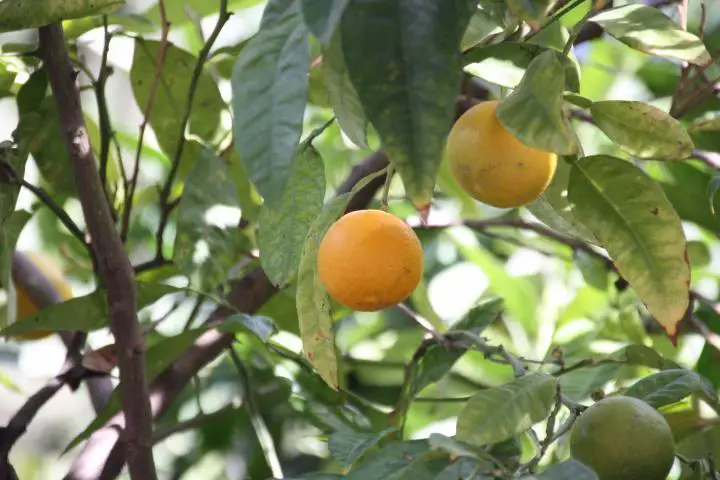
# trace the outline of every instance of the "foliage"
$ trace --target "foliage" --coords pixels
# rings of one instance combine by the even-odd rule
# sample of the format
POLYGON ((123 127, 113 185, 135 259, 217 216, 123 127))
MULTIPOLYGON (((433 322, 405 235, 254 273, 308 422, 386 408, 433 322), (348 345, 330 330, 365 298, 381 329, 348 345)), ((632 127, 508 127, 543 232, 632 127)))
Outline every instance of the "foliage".
MULTIPOLYGON (((137 278, 137 308, 147 352, 144 372, 157 408, 152 440, 157 463, 173 478, 211 478, 208 465, 219 469, 218 478, 387 479, 596 479, 594 471, 569 456, 568 431, 592 400, 615 393, 639 398, 663 414, 672 428, 678 455, 670 478, 714 478, 719 419, 720 250, 720 121, 719 79, 720 8, 702 0, 646 5, 616 1, 370 0, 244 0, 157 2, 142 8, 132 1, 77 2, 23 0, 0 5, 0 31, 14 32, 0 39, 0 97, 17 110, 17 126, 0 144, 0 280, 6 300, 0 318, 8 348, 26 348, 11 336, 40 330, 90 332, 80 367, 52 379, 73 388, 90 377, 104 381, 117 375, 117 357, 108 333, 108 291, 95 269, 63 127, 64 114, 49 87, 50 67, 38 59, 33 29, 61 19, 80 88, 86 128, 107 201, 137 278), (316 271, 317 249, 324 233, 345 211, 380 207, 409 222, 421 240, 425 256, 423 279, 407 301, 379 312, 354 312, 336 303, 323 289, 316 271), (519 208, 497 209, 473 200, 453 178, 443 151, 455 117, 483 100, 498 100, 497 118, 522 144, 559 155, 552 183, 536 201, 519 208), (13 261, 30 239, 60 263, 77 291, 75 297, 16 322, 13 261), (186 452, 166 445, 182 432, 190 439, 186 452)), ((63 445, 68 456, 123 409, 119 388, 63 445)), ((0 370, 0 387, 17 392, 19 383, 0 370)), ((0 435, 0 456, 14 445, 0 435)), ((91 449, 72 454, 82 465, 91 449)))

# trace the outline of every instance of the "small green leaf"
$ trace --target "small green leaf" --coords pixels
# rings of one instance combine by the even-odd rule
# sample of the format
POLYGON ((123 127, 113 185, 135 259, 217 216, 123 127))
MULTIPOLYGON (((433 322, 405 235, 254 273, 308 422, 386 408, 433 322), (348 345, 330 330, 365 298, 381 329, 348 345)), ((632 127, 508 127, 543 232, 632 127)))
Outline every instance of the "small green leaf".
MULTIPOLYGON (((4 180, 6 173, 3 167, 0 167, 0 226, 12 215, 15 209, 20 190, 20 185, 8 183, 4 180)), ((10 165, 15 174, 20 178, 24 178, 25 166, 27 159, 27 155, 22 155, 19 149, 14 148, 0 144, 0 162, 10 165)))
POLYGON ((225 209, 237 210, 239 204, 234 184, 230 178, 224 162, 209 147, 203 147, 199 159, 188 178, 184 188, 183 194, 177 207, 177 231, 173 253, 173 259, 182 272, 190 278, 192 284, 202 289, 215 287, 225 281, 229 270, 248 249, 247 243, 242 231, 237 228, 239 218, 233 218, 233 212, 225 209))
POLYGON ((405 480, 411 477, 407 476, 411 474, 418 480, 430 480, 428 473, 422 466, 427 462, 426 455, 430 450, 426 440, 413 440, 404 442, 393 442, 387 445, 381 450, 354 468, 347 476, 347 480, 362 480, 373 479, 396 480, 405 480))
POLYGON ((690 132, 716 131, 720 131, 720 112, 710 112, 696 119, 690 124, 688 128, 690 132))
POLYGON ((577 402, 585 400, 593 390, 603 387, 608 382, 616 377, 622 366, 620 363, 609 363, 590 368, 576 370, 563 375, 560 379, 561 388, 564 395, 577 402))
POLYGON ((638 398, 657 408, 677 402, 694 393, 700 392, 704 389, 708 389, 708 385, 704 385, 702 378, 695 372, 685 369, 672 369, 661 371, 641 379, 636 382, 624 393, 625 395, 638 398))
POLYGON ((553 465, 540 474, 534 477, 521 477, 521 480, 534 478, 537 480, 598 480, 598 478, 594 471, 578 461, 570 459, 566 461, 553 465))
POLYGON ((336 197, 326 205, 310 227, 303 248, 300 259, 295 296, 304 354, 318 371, 321 377, 333 390, 338 390, 338 364, 334 341, 333 323, 330 306, 330 299, 317 273, 317 257, 319 245, 324 235, 333 223, 343 214, 352 196, 375 178, 385 173, 385 169, 363 178, 350 192, 336 197))
POLYGON ((269 279, 277 286, 282 287, 297 274, 301 253, 309 228, 322 209, 325 193, 325 181, 323 160, 314 148, 308 144, 290 166, 288 184, 278 204, 274 206, 262 205, 259 222, 258 242, 261 264, 269 279))
POLYGON ((328 448, 332 456, 339 462, 342 467, 347 468, 353 464, 369 450, 375 446, 385 437, 395 429, 387 429, 377 433, 369 433, 357 432, 350 430, 345 430, 333 433, 328 438, 328 448))
POLYGON ((332 38, 330 43, 323 56, 322 64, 329 101, 333 109, 340 127, 352 142, 361 147, 367 147, 367 135, 368 121, 357 93, 347 70, 342 45, 342 36, 339 29, 332 38))
POLYGON ((307 102, 308 72, 310 61, 309 35, 303 22, 298 3, 291 0, 270 0, 266 6, 258 33, 253 37, 239 55, 233 70, 232 81, 235 147, 257 189, 268 204, 275 206, 280 200, 288 182, 290 171, 302 130, 303 116, 307 102))
MULTIPOLYGON (((465 64, 465 71, 494 84, 509 88, 516 88, 520 83, 527 69, 534 59, 542 53, 552 49, 545 46, 530 43, 506 41, 501 43, 488 45, 473 49, 462 56, 465 64)), ((574 92, 579 92, 580 86, 580 79, 578 70, 572 60, 565 56, 557 54, 556 58, 560 60, 563 67, 564 77, 562 89, 574 92)))
POLYGON ((501 102, 496 111, 497 117, 501 124, 524 144, 537 149, 549 151, 565 155, 571 155, 579 151, 575 135, 563 111, 565 76, 559 53, 553 50, 547 50, 532 61, 528 67, 522 80, 513 93, 501 102))
MULTIPOLYGON (((148 379, 152 380, 165 369, 191 346, 200 335, 207 331, 207 326, 185 331, 177 335, 163 339, 148 348, 145 358, 145 372, 148 379)), ((63 454, 67 453, 80 443, 88 438, 121 410, 122 404, 117 386, 112 392, 105 407, 80 434, 73 438, 65 448, 63 454)))
POLYGON ((570 92, 566 92, 564 95, 565 100, 579 107, 584 109, 588 109, 592 107, 593 101, 581 95, 574 93, 570 92))
POLYGON ((531 373, 497 387, 481 391, 470 398, 459 415, 457 423, 457 439, 478 445, 483 445, 502 441, 521 433, 548 416, 555 402, 557 380, 554 377, 540 373, 531 373))
POLYGON ((509 10, 517 17, 535 28, 539 27, 541 23, 547 16, 548 12, 555 2, 555 0, 506 0, 509 10))
POLYGON ((608 269, 604 261, 581 250, 578 250, 573 255, 576 263, 586 283, 603 292, 607 289, 609 282, 608 269))
MULTIPOLYGON (((42 330, 57 331, 80 331, 89 332, 108 326, 108 316, 106 296, 106 292, 99 289, 89 294, 47 307, 1 330, 0 335, 12 336, 42 330)), ((137 309, 139 310, 155 302, 164 296, 182 290, 176 287, 157 283, 137 282, 137 309)))
POLYGON ((635 50, 661 57, 685 61, 699 65, 704 65, 712 60, 703 43, 697 36, 685 31, 675 22, 656 8, 639 4, 628 4, 600 12, 589 19, 601 26, 606 32, 635 50))
POLYGON ((707 243, 700 241, 689 241, 687 244, 688 256, 691 266, 697 268, 701 268, 709 265, 711 261, 711 253, 707 243))
MULTIPOLYGON (((161 149, 172 160, 177 153, 178 143, 184 134, 183 122, 193 75, 197 59, 190 53, 169 42, 166 50, 162 73, 158 78, 149 120, 161 149)), ((227 108, 217 85, 208 71, 203 71, 198 79, 188 124, 189 133, 197 136, 206 141, 210 141, 220 125, 221 113, 227 108)), ((130 79, 136 101, 143 111, 149 100, 158 57, 161 51, 161 42, 138 38, 135 43, 134 56, 130 75, 130 79)), ((183 152, 180 165, 183 174, 191 168, 197 158, 190 149, 186 147, 187 152, 183 152)))
POLYGON ((682 368, 677 363, 664 357, 654 349, 643 345, 630 345, 614 353, 610 356, 612 358, 626 362, 631 365, 638 365, 661 370, 682 368))
POLYGON ((690 270, 686 257, 686 241, 680 219, 658 184, 631 163, 612 157, 599 155, 585 158, 574 164, 570 179, 569 196, 583 222, 595 235, 613 260, 620 274, 629 282, 633 289, 670 336, 675 334, 677 324, 682 318, 688 306, 689 296, 690 270))
POLYGON ((632 155, 644 159, 667 160, 683 160, 690 156, 694 147, 693 141, 681 123, 658 108, 642 102, 630 101, 602 101, 593 103, 590 109, 597 126, 614 142, 621 148, 632 155))
POLYGON ((302 0, 302 12, 305 23, 309 31, 326 47, 329 43, 346 7, 350 0, 302 0))
POLYGON ((264 343, 268 341, 273 334, 277 333, 277 328, 274 322, 271 318, 259 315, 250 315, 243 313, 236 313, 229 316, 217 327, 218 331, 232 333, 248 332, 252 334, 264 343))
POLYGON ((448 437, 444 435, 436 433, 432 433, 428 439, 429 445, 434 449, 442 450, 452 455, 460 457, 468 457, 480 460, 480 452, 475 450, 474 447, 458 440, 452 437, 448 437))
POLYGON ((525 207, 541 221, 550 227, 568 236, 578 238, 592 244, 597 244, 597 240, 589 229, 583 225, 574 210, 574 206, 568 201, 568 184, 571 168, 567 162, 559 159, 557 163, 556 171, 550 184, 537 200, 525 207))
POLYGON ((465 51, 475 46, 493 34, 502 32, 502 28, 493 16, 484 9, 478 8, 473 14, 463 36, 461 43, 461 50, 465 51))
POLYGON ((111 13, 116 11, 125 5, 125 0, 22 0, 18 1, 0 1, 0 33, 41 27, 47 25, 64 20, 111 13))
POLYGON ((355 0, 348 5, 341 20, 342 45, 346 66, 367 116, 377 131, 384 148, 403 181, 408 196, 417 207, 424 207, 430 203, 446 139, 452 125, 455 113, 455 101, 462 78, 460 44, 463 33, 476 6, 469 0, 437 0, 419 3, 413 0, 355 0))

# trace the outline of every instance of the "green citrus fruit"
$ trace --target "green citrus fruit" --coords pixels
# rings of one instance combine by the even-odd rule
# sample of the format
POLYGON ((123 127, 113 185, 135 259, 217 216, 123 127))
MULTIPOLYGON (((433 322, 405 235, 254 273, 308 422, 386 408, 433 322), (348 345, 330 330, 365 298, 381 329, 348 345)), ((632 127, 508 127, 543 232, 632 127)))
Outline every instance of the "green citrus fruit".
POLYGON ((573 427, 570 438, 571 456, 595 471, 600 480, 665 480, 673 464, 675 452, 675 445, 672 432, 665 418, 654 408, 641 400, 631 397, 618 396, 605 398, 584 411, 573 427))

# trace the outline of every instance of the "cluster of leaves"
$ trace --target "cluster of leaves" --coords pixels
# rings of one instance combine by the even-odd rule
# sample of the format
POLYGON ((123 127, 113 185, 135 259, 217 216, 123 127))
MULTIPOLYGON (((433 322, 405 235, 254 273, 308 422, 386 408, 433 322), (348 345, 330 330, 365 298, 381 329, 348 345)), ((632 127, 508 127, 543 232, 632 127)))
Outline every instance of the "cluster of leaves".
MULTIPOLYGON (((231 46, 211 49, 216 33, 205 39, 180 6, 155 7, 140 17, 121 11, 103 17, 135 44, 128 80, 140 110, 152 103, 146 119, 156 138, 155 148, 113 127, 119 116, 108 99, 106 53, 98 74, 83 66, 96 99, 98 116, 85 115, 93 148, 129 252, 155 255, 154 263, 139 266, 139 310, 168 295, 193 306, 193 314, 169 336, 149 331, 146 374, 153 379, 209 328, 192 326, 202 302, 216 303, 231 281, 259 266, 280 292, 254 316, 232 314, 217 328, 238 334, 234 352, 246 370, 239 383, 245 403, 204 415, 198 400, 198 448, 174 467, 185 472, 206 453, 243 444, 251 479, 276 475, 279 455, 287 477, 313 470, 345 473, 313 473, 300 478, 456 478, 595 479, 594 473, 568 457, 564 437, 586 400, 599 389, 635 396, 664 411, 686 456, 701 459, 708 453, 698 434, 719 429, 703 416, 697 400, 717 411, 716 347, 706 342, 694 372, 653 328, 655 319, 675 343, 681 342, 679 321, 692 315, 719 330, 717 311, 692 305, 691 283, 718 277, 702 269, 710 263, 706 242, 687 242, 683 221, 717 233, 713 169, 689 160, 718 150, 717 98, 702 94, 719 69, 702 40, 653 7, 631 4, 607 8, 588 0, 557 7, 551 2, 444 0, 426 2, 345 0, 325 1, 269 0, 256 33, 231 46), (363 318, 333 304, 317 278, 315 262, 319 241, 358 190, 384 171, 367 177, 351 191, 326 202, 330 186, 376 144, 383 147, 403 185, 394 184, 407 201, 391 205, 397 215, 460 204, 466 227, 478 226, 478 235, 453 228, 417 228, 427 254, 425 278, 409 303, 438 329, 429 338, 398 308, 363 318), (444 140, 452 124, 464 75, 502 99, 497 119, 524 143, 563 156, 550 188, 528 210, 552 230, 540 230, 542 239, 491 233, 481 219, 489 214, 456 186, 442 163, 444 140), (478 266, 489 279, 488 294, 449 329, 430 301, 427 286, 448 268, 448 249, 456 260, 478 266), (609 74, 586 66, 572 46, 589 22, 601 27, 611 37, 592 42, 591 56, 595 61, 643 63, 636 73, 655 97, 673 97, 670 113, 648 102, 608 99, 609 74), (295 422, 327 436, 332 462, 321 463, 316 456, 279 452, 275 445, 292 437, 295 422), (563 259, 553 275, 510 276, 506 264, 517 251, 513 243, 563 259), (164 17, 194 40, 189 48, 143 37, 164 17), (553 317, 547 293, 571 282, 576 267, 585 279, 572 301, 553 317), (431 423, 457 417, 454 436, 420 434, 431 423), (602 354, 591 349, 592 340, 614 341, 618 349, 602 354), (164 280, 179 275, 189 280, 192 291, 168 286, 164 280), (298 335, 304 357, 286 343, 275 333, 298 335), (138 180, 134 178, 128 157, 142 159, 138 180), (156 166, 167 176, 160 186, 149 172, 156 166), (649 60, 647 55, 688 63, 689 67, 649 60), (219 84, 229 82, 233 97, 226 103, 219 84), (369 360, 356 352, 364 346, 374 350, 369 360), (384 347, 383 333, 395 335, 391 347, 384 347), (592 328, 577 327, 582 318, 592 319, 592 328), (264 391, 260 405, 247 400, 264 391), (135 214, 122 223, 131 205, 135 214)), ((27 221, 37 218, 43 236, 77 279, 90 281, 89 257, 72 219, 62 210, 76 195, 55 106, 47 87, 46 72, 32 55, 0 59, 0 93, 15 95, 20 119, 13 142, 2 148, 3 175, 22 176, 29 154, 40 171, 42 188, 52 200, 31 213, 14 209, 19 187, 4 182, 0 191, 0 283, 10 285, 10 256, 27 221)), ((8 336, 40 329, 94 331, 108 326, 104 292, 101 288, 2 329, 8 336)), ((226 361, 205 370, 201 389, 186 388, 157 428, 159 443, 197 399, 239 382, 226 361)), ((64 20, 70 40, 103 23, 82 1, 73 14, 46 10, 37 22, 64 20)), ((81 443, 121 409, 116 392, 108 405, 65 449, 81 443)), ((240 16, 261 1, 222 2, 217 33, 227 20, 225 8, 240 16)), ((701 477, 712 465, 704 460, 686 461, 683 472, 701 477)), ((516 210, 498 217, 501 226, 528 226, 516 210)), ((191 2, 199 18, 218 11, 206 2, 191 2)), ((719 34, 708 33, 703 38, 709 46, 719 34)))

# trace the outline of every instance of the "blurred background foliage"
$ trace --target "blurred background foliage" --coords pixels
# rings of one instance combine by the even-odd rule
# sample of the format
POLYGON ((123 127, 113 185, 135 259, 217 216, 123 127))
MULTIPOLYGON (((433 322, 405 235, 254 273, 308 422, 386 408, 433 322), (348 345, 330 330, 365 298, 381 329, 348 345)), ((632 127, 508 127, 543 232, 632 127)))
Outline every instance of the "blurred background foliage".
MULTIPOLYGON (((355 396, 349 403, 292 359, 301 346, 292 284, 274 296, 257 314, 271 318, 280 329, 270 349, 239 333, 235 348, 247 371, 243 381, 227 357, 210 364, 183 393, 160 422, 157 430, 168 437, 156 447, 159 470, 166 479, 269 478, 271 474, 243 401, 245 387, 252 385, 257 403, 277 447, 287 478, 312 470, 341 471, 328 454, 323 435, 343 424, 380 431, 401 390, 404 369, 424 334, 399 307, 376 313, 354 313, 336 307, 337 344, 343 359, 344 387, 355 396), (195 429, 172 433, 178 424, 201 414, 195 429)), ((695 312, 713 331, 707 338, 685 323, 676 348, 642 308, 631 290, 616 288, 617 277, 592 258, 535 233, 505 227, 474 231, 461 226, 442 230, 418 229, 426 254, 424 281, 410 300, 413 309, 433 323, 449 325, 462 318, 478 299, 495 295, 505 298, 507 311, 484 332, 489 339, 526 358, 543 360, 561 346, 567 358, 581 359, 612 352, 628 344, 648 345, 685 367, 695 369, 720 389, 719 348, 709 343, 720 334, 720 313, 704 305, 695 312)), ((54 108, 32 52, 36 44, 34 31, 0 35, 0 140, 9 139, 24 111, 38 113, 43 127, 37 131, 25 179, 46 189, 80 226, 84 226, 54 108)), ((255 226, 260 202, 228 142, 231 136, 229 111, 231 66, 249 38, 256 32, 265 1, 237 0, 228 2, 234 14, 211 50, 207 80, 198 89, 190 130, 199 141, 188 140, 178 180, 184 180, 197 167, 201 142, 223 151, 240 198, 243 218, 255 226)), ((139 99, 155 65, 140 53, 158 39, 159 13, 154 1, 129 1, 125 9, 109 16, 110 25, 123 27, 114 34, 106 62, 113 72, 107 79, 105 101, 117 142, 110 146, 108 179, 119 182, 122 168, 132 169, 144 102, 139 99)), ((648 162, 637 164, 660 183, 684 222, 692 265, 692 289, 716 303, 720 292, 719 199, 711 191, 718 186, 717 171, 699 160, 674 163, 648 162)), ((620 99, 642 100, 666 109, 679 77, 680 65, 639 54, 611 38, 602 37, 576 47, 582 82, 580 93, 593 100, 620 99)), ((65 391, 45 408, 13 452, 13 461, 22 480, 60 478, 77 449, 60 456, 63 449, 94 417, 83 388, 75 395, 65 391)), ((482 388, 501 384, 513 377, 510 368, 486 360, 479 352, 469 352, 456 364, 451 374, 424 390, 408 410, 407 437, 423 438, 433 431, 451 435, 462 403, 443 399, 466 396, 482 388)), ((177 83, 157 99, 156 113, 171 123, 184 102, 190 70, 216 20, 217 4, 206 0, 167 2, 173 47, 164 74, 177 83)), ((33 342, 0 343, 0 417, 4 422, 43 381, 56 373, 65 352, 55 337, 33 342)), ((76 297, 94 290, 88 256, 47 207, 24 190, 17 206, 34 212, 19 241, 18 249, 43 252, 66 270, 76 297)), ((158 186, 167 175, 173 153, 161 131, 147 130, 135 206, 128 238, 129 255, 136 265, 155 256, 158 186)), ((103 53, 102 18, 95 17, 64 22, 75 62, 81 66, 82 97, 94 149, 100 150, 98 102, 89 77, 98 75, 103 53)), ((171 294, 140 313, 143 323, 158 322, 146 339, 150 346, 201 322, 215 306, 212 298, 187 293, 171 294)), ((720 427, 716 415, 690 399, 668 413, 682 452, 690 456, 720 455, 720 427)), ((473 201, 458 188, 444 165, 429 220, 441 224, 463 219, 534 218, 527 210, 500 211, 473 201)), ((328 199, 356 164, 377 149, 378 141, 371 131, 369 148, 358 148, 333 123, 314 143, 325 162, 328 199)), ((648 373, 646 367, 608 365, 564 375, 563 390, 573 400, 586 401, 595 389, 615 390, 648 373)), ((310 103, 305 114, 305 135, 332 117, 320 68, 310 73, 310 103)), ((601 153, 627 158, 601 131, 578 120, 574 122, 586 155, 601 153)), ((710 51, 720 49, 720 7, 708 1, 704 40, 710 51)), ((390 192, 390 212, 416 222, 418 217, 396 177, 390 192)), ((698 148, 720 152, 718 128, 691 132, 698 148)), ((173 266, 143 272, 139 279, 168 279, 182 287, 186 281, 173 266)), ((720 114, 720 100, 713 98, 695 107, 683 122, 720 114)), ((689 30, 699 32, 700 1, 690 1, 689 30)), ((163 251, 171 259, 176 224, 171 216, 163 251)), ((88 343, 97 349, 110 339, 107 330, 92 332, 88 343)), ((586 1, 576 14, 566 16, 557 28, 560 35, 582 16, 586 1)), ((229 265, 231 278, 239 278, 256 260, 229 265)), ((238 222, 239 211, 219 213, 219 221, 238 222)), ((255 250, 254 229, 244 229, 245 245, 255 250)), ((522 456, 527 458, 533 447, 530 438, 521 437, 522 456)), ((669 1, 663 11, 675 19, 678 9, 669 1)), ((498 85, 479 80, 481 85, 496 94, 498 85)), ((567 457, 562 442, 554 454, 567 457)), ((211 293, 221 295, 224 285, 211 293)))

